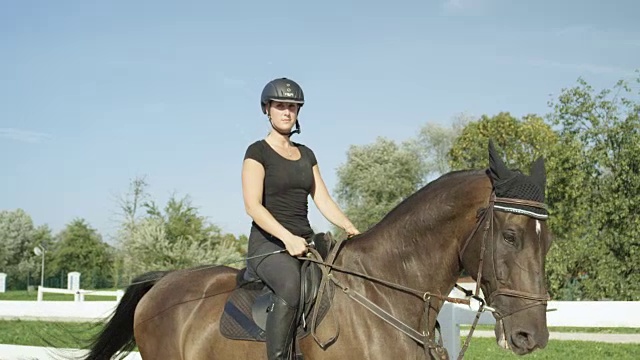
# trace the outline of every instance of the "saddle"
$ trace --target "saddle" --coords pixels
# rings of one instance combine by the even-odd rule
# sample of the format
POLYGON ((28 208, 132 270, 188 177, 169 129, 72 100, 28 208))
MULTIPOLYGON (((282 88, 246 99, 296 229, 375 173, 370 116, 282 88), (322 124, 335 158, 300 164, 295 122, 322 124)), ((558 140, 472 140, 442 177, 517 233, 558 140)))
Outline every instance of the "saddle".
MULTIPOLYGON (((237 284, 226 302, 220 321, 220 333, 228 339, 266 342, 266 322, 268 314, 273 305, 273 291, 259 279, 246 279, 246 268, 242 268, 236 278, 237 284)), ((301 289, 300 300, 297 315, 297 330, 295 338, 295 342, 309 335, 312 312, 318 306, 318 312, 316 321, 318 326, 329 310, 334 291, 332 286, 328 287, 321 299, 316 299, 322 278, 322 272, 319 266, 312 261, 304 260, 301 266, 301 289)), ((319 233, 313 236, 311 242, 324 261, 335 242, 330 233, 319 233)), ((299 349, 296 343, 295 349, 299 349)), ((297 354, 300 359, 301 354, 297 354)))

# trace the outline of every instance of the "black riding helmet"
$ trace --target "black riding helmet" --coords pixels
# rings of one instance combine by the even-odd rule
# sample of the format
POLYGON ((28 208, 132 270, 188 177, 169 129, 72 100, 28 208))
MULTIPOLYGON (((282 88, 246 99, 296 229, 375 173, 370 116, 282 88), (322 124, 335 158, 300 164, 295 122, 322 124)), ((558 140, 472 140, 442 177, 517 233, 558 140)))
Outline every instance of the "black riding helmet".
MULTIPOLYGON (((275 79, 266 84, 261 95, 261 107, 264 114, 267 114, 267 108, 271 101, 275 101, 299 104, 300 109, 304 104, 304 94, 300 86, 295 81, 285 78, 278 78, 280 79, 275 79)), ((300 133, 299 121, 296 121, 296 130, 288 134, 289 136, 295 133, 300 133)))

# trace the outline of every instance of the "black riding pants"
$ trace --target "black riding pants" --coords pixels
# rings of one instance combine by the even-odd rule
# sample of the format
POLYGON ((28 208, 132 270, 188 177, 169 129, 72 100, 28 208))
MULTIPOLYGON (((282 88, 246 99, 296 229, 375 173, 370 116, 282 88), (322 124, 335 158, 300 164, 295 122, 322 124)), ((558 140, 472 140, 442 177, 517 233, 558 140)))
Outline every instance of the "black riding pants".
MULTIPOLYGON (((247 260, 247 270, 249 277, 260 278, 275 294, 286 302, 290 307, 297 307, 299 303, 301 281, 300 276, 301 261, 285 252, 255 258, 247 260)), ((258 228, 252 227, 249 239, 249 243, 247 256, 251 257, 285 249, 285 245, 278 239, 258 228)))

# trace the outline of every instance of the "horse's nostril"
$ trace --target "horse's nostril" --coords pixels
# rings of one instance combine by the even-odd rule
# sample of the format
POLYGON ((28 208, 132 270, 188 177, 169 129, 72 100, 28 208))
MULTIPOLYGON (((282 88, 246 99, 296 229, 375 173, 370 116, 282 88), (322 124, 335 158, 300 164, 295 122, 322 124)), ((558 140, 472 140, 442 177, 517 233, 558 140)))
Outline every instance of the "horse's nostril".
POLYGON ((515 335, 514 343, 519 347, 523 349, 530 350, 532 350, 536 345, 534 338, 531 334, 525 331, 517 331, 515 335))

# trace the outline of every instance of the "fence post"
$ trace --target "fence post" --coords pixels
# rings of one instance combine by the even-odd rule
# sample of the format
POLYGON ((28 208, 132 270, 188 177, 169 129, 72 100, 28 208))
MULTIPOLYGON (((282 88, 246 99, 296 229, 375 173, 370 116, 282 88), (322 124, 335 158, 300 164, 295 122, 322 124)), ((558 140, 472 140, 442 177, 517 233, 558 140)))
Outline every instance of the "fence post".
POLYGON ((80 278, 81 274, 78 272, 70 272, 69 271, 67 279, 68 277, 67 289, 70 290, 79 290, 80 288, 80 278))
POLYGON ((43 301, 43 287, 40 285, 39 287, 38 285, 37 301, 43 301))
POLYGON ((444 346, 447 350, 448 354, 451 359, 456 359, 461 348, 460 341, 460 325, 459 325, 455 315, 456 309, 452 303, 445 303, 438 315, 438 321, 440 325, 443 342, 444 346))

